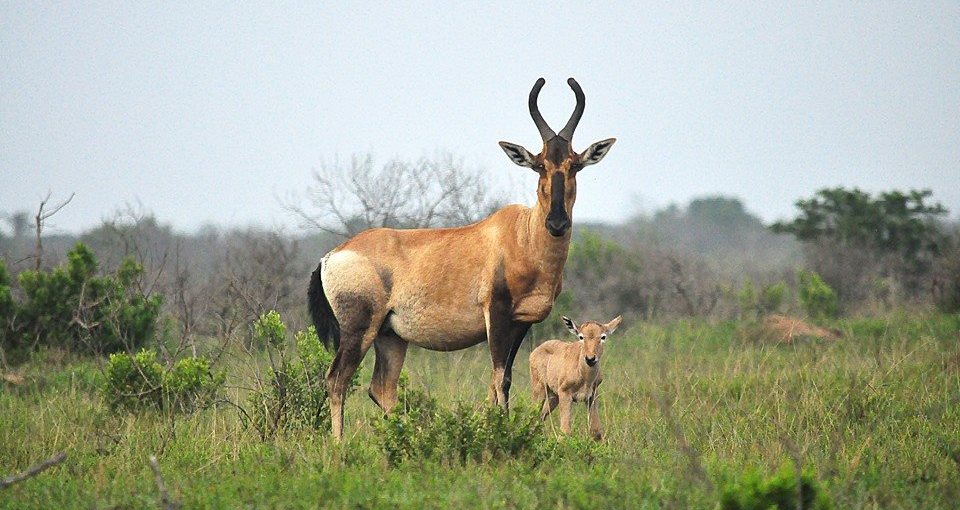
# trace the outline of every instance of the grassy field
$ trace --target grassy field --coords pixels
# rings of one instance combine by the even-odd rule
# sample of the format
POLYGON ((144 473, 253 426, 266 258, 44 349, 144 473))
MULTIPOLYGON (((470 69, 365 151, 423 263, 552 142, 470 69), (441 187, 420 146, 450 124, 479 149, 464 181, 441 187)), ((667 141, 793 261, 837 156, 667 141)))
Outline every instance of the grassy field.
MULTIPOLYGON (((381 450, 373 423, 381 418, 363 390, 353 393, 347 404, 347 442, 338 446, 325 434, 303 431, 263 441, 242 423, 235 408, 224 405, 170 421, 157 414, 115 416, 103 403, 95 388, 101 375, 92 362, 62 362, 49 353, 23 367, 24 383, 4 385, 0 398, 0 475, 16 473, 60 450, 68 453, 67 460, 49 471, 0 491, 0 508, 157 508, 161 502, 147 458, 156 453, 171 496, 186 508, 364 508, 368 507, 407 508, 716 508, 723 487, 750 472, 772 473, 784 466, 801 464, 838 508, 956 508, 960 497, 960 315, 894 315, 884 319, 856 319, 836 323, 844 337, 836 342, 805 340, 788 345, 758 339, 755 329, 741 323, 640 325, 620 330, 608 343, 602 365, 606 377, 599 396, 606 437, 599 446, 586 445, 586 409, 575 408, 575 440, 564 441, 568 454, 537 460, 526 458, 477 462, 411 461, 392 467, 381 450)), ((484 346, 448 354, 411 350, 406 367, 412 385, 443 402, 462 401, 480 406, 487 394, 489 355, 484 346)), ((530 405, 525 349, 518 358, 512 392, 514 405, 530 405)), ((227 381, 235 387, 246 384, 237 360, 227 381)), ((556 417, 544 427, 548 441, 559 441, 556 417)), ((227 396, 242 403, 244 390, 233 388, 227 396)), ((364 364, 364 389, 372 358, 364 364)))

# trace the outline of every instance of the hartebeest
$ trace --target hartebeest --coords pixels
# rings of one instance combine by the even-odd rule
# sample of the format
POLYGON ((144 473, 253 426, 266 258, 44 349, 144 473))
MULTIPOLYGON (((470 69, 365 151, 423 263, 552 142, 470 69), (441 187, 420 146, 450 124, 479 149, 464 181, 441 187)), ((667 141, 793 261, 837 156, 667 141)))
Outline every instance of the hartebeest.
POLYGON ((520 145, 500 141, 500 146, 514 163, 538 172, 537 202, 532 208, 510 204, 475 224, 454 228, 399 230, 380 228, 364 231, 326 254, 313 274, 308 293, 309 308, 319 335, 334 346, 336 354, 327 378, 334 438, 343 437, 343 402, 346 386, 371 344, 377 356, 368 395, 387 413, 397 402, 397 383, 409 342, 436 351, 460 350, 488 340, 493 366, 490 399, 507 410, 513 360, 529 327, 547 317, 561 288, 562 273, 570 241, 571 215, 576 195, 576 172, 603 159, 616 139, 611 138, 595 143, 580 154, 572 150, 571 139, 584 110, 585 96, 574 78, 568 80, 578 103, 564 128, 557 134, 545 123, 536 101, 545 81, 540 77, 529 94, 529 111, 543 139, 543 150, 535 156, 520 145))
POLYGON ((542 404, 541 419, 545 419, 559 404, 560 410, 560 428, 563 433, 571 433, 572 402, 584 402, 588 409, 589 430, 594 439, 601 440, 602 428, 597 407, 596 392, 602 381, 600 362, 607 337, 615 331, 621 322, 622 316, 618 316, 606 324, 589 321, 577 326, 570 318, 562 317, 564 323, 570 331, 579 338, 578 342, 564 342, 560 340, 548 340, 534 349, 529 358, 531 386, 534 404, 542 404))

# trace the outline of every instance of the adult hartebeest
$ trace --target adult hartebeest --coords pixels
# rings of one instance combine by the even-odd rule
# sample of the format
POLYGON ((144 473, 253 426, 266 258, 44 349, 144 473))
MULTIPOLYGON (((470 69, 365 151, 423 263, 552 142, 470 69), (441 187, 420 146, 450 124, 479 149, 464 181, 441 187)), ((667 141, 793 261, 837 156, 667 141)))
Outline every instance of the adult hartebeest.
POLYGON ((436 351, 460 350, 488 340, 493 366, 490 399, 507 409, 513 360, 529 327, 547 317, 561 288, 562 273, 570 241, 571 214, 576 195, 576 173, 584 167, 601 161, 616 140, 612 138, 597 142, 580 154, 572 150, 571 139, 584 110, 585 96, 574 78, 568 80, 578 103, 564 128, 557 134, 545 123, 536 101, 545 81, 540 77, 529 94, 529 110, 544 142, 541 152, 536 157, 520 145, 500 141, 500 145, 514 163, 538 172, 537 202, 532 208, 510 204, 475 224, 454 228, 400 230, 381 228, 364 231, 326 254, 312 275, 308 294, 309 306, 318 334, 337 352, 327 377, 334 438, 343 438, 343 402, 348 382, 372 344, 377 355, 368 395, 387 413, 397 402, 397 383, 409 342, 436 351))

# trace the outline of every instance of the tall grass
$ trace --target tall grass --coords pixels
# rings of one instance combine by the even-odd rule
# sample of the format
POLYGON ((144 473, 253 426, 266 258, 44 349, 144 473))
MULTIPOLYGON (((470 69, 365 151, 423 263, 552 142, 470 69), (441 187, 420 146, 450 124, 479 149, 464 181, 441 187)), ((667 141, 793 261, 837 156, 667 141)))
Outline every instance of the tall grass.
MULTIPOLYGON (((586 408, 574 408, 574 439, 560 439, 557 420, 547 422, 543 433, 566 448, 567 454, 538 463, 522 459, 453 463, 422 461, 391 466, 378 446, 375 423, 382 418, 362 390, 348 398, 345 443, 336 445, 326 434, 293 431, 265 441, 242 423, 234 407, 225 404, 193 415, 171 418, 163 414, 115 415, 103 403, 96 390, 100 375, 91 361, 62 362, 54 366, 42 355, 24 369, 25 383, 5 386, 0 394, 0 473, 12 474, 63 449, 69 456, 61 465, 0 492, 0 508, 157 508, 160 499, 146 458, 156 453, 172 497, 189 508, 241 507, 554 508, 716 508, 723 488, 749 472, 777 472, 785 465, 797 465, 812 475, 838 508, 955 508, 960 498, 960 315, 918 316, 902 314, 880 319, 858 319, 831 323, 845 335, 836 342, 805 340, 787 346, 751 337, 751 329, 737 323, 711 325, 694 322, 636 326, 608 342, 603 360, 604 380, 598 397, 607 435, 600 449, 586 447, 586 408)), ((465 401, 481 405, 488 395, 490 360, 485 344, 457 353, 435 353, 411 348, 406 365, 412 387, 444 402, 465 401)), ((530 402, 526 353, 521 351, 515 367, 511 402, 521 406, 530 402)), ((251 367, 235 357, 228 399, 243 403, 251 367)), ((369 379, 371 358, 364 364, 364 385, 369 379)))

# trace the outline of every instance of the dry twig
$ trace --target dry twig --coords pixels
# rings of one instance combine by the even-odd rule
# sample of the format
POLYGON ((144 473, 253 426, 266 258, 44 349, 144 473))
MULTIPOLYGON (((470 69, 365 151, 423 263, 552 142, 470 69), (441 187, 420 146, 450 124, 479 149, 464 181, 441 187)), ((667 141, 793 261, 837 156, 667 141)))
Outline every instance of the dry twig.
POLYGON ((5 488, 19 482, 35 476, 43 471, 59 464, 65 460, 67 456, 65 452, 59 452, 48 459, 33 465, 22 473, 3 478, 0 482, 0 488, 5 488))
POLYGON ((151 455, 149 458, 149 463, 155 475, 155 482, 160 493, 162 507, 166 510, 176 510, 180 508, 181 504, 173 500, 172 501, 161 474, 158 461, 155 455, 151 455))

